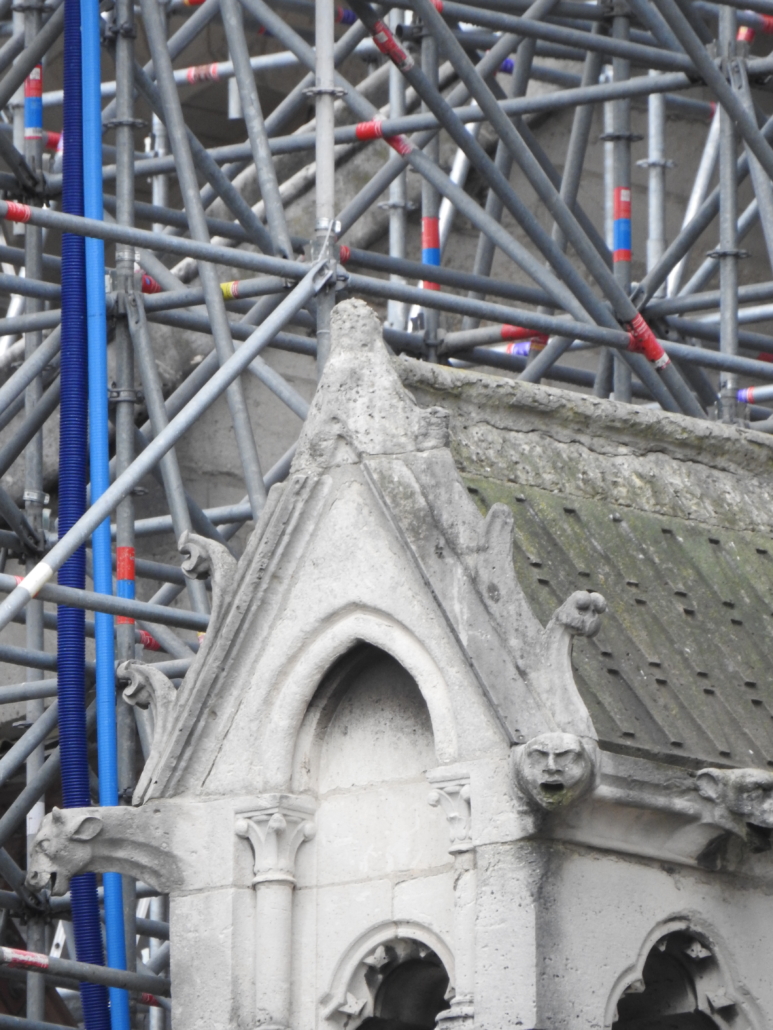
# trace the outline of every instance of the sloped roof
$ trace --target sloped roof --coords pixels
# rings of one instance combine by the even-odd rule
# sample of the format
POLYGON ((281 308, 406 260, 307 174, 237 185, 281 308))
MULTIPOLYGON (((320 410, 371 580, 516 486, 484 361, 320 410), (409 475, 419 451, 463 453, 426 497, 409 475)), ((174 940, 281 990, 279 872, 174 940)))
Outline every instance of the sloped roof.
POLYGON ((515 514, 515 569, 529 600, 543 624, 573 589, 598 589, 609 603, 600 634, 592 640, 578 639, 573 652, 577 683, 604 748, 690 766, 710 765, 773 766, 773 440, 760 434, 479 374, 400 359, 398 366, 404 383, 422 406, 441 405, 451 413, 452 451, 460 473, 483 513, 498 501, 507 504, 515 514))

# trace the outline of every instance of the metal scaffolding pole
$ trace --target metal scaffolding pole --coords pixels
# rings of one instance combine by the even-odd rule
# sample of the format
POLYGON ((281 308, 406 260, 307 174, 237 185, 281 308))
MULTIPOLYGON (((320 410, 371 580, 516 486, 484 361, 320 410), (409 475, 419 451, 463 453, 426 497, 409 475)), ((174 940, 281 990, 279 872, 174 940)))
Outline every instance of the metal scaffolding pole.
MULTIPOLYGON (((724 105, 720 107, 720 141, 719 145, 720 187, 719 233, 720 299, 721 324, 720 347, 723 354, 734 355, 738 353, 738 262, 740 255, 737 244, 736 228, 738 213, 737 190, 737 144, 735 123, 729 110, 724 105)), ((719 43, 724 74, 729 76, 731 62, 735 59, 736 21, 734 8, 725 6, 720 10, 719 43)), ((724 372, 720 377, 719 393, 723 421, 733 422, 736 412, 737 376, 724 372)))
MULTIPOLYGON (((256 522, 270 487, 289 475, 293 434, 310 410, 300 379, 318 377, 329 354, 331 315, 336 296, 357 295, 385 308, 384 341, 419 360, 464 363, 667 410, 737 422, 741 415, 770 433, 773 338, 764 329, 773 312, 773 270, 739 287, 740 245, 758 219, 773 269, 773 118, 763 118, 772 59, 736 45, 736 25, 756 29, 771 0, 620 0, 611 8, 566 0, 403 0, 386 15, 364 0, 337 9, 333 1, 208 0, 191 11, 183 3, 119 0, 103 16, 103 41, 114 56, 115 76, 97 83, 104 132, 102 175, 113 193, 104 200, 113 222, 74 216, 62 208, 61 95, 55 80, 44 93, 40 71, 64 27, 64 5, 0 1, 0 215, 8 236, 0 247, 0 630, 13 620, 24 636, 0 641, 0 661, 20 665, 22 681, 0 688, 0 703, 24 703, 28 725, 0 761, 0 783, 8 791, 23 771, 24 787, 0 819, 0 845, 29 844, 59 775, 59 751, 43 754, 62 705, 44 706, 66 680, 62 638, 49 606, 91 612, 77 645, 96 634, 93 619, 115 617, 116 659, 134 658, 138 647, 163 649, 170 658, 156 665, 178 681, 199 645, 193 634, 205 632, 209 607, 207 584, 186 579, 172 554, 150 561, 134 548, 172 546, 189 529, 223 542, 238 557, 238 529, 256 522), (110 475, 115 478, 60 540, 46 509, 57 511, 43 440, 73 366, 59 367, 62 308, 72 301, 61 287, 62 264, 46 240, 62 233, 104 242, 115 265, 105 291, 111 379, 110 475), (228 397, 240 489, 215 507, 200 508, 182 438, 221 396, 228 397), (111 514, 117 596, 57 584, 51 579, 94 529, 111 514), (631 118, 647 101, 647 191, 636 194, 647 223, 646 276, 631 282, 631 118), (684 193, 669 241, 668 225, 678 198, 670 192, 666 219, 666 113, 692 120, 698 166, 688 161, 670 183, 684 193), (195 115, 232 79, 245 117, 241 136, 221 134, 195 115), (159 361, 156 333, 198 334, 197 362, 171 383, 159 361), (585 175, 591 124, 604 104, 607 219, 595 175, 585 175), (408 196, 422 192, 422 261, 407 259, 408 196), (269 408, 251 409, 242 373, 260 380, 257 406, 278 401, 294 415, 276 439, 269 408), (163 484, 159 510, 138 519, 133 492, 148 473, 163 484), (211 31, 212 64, 190 65, 186 51, 220 15, 225 36, 211 31), (149 104, 152 153, 135 152, 135 95, 149 104), (539 126, 570 111, 572 128, 546 146, 539 126), (267 426, 260 453, 282 455, 263 477, 252 423, 267 426), (275 107, 275 89, 263 91, 275 68, 292 77, 275 107), (704 233, 717 242, 689 273, 688 264, 704 233), (748 175, 756 196, 739 215, 738 190, 748 175), (151 61, 135 66, 135 34, 148 40, 151 61), (458 148, 450 175, 439 161, 444 139, 458 148), (457 228, 477 234, 470 255, 455 246, 457 228), (135 575, 154 585, 150 602, 135 597, 135 575), (421 332, 407 332, 408 311, 422 312, 421 332), (267 52, 253 31, 253 19, 273 38, 267 52), (509 263, 499 278, 491 274, 498 249, 509 263), (25 566, 20 586, 6 562, 25 566)), ((163 898, 137 916, 137 893, 125 880, 127 974, 137 967, 137 933, 153 934, 151 968, 169 963, 163 898)), ((134 707, 118 705, 118 794, 127 803, 152 727, 134 707)), ((42 905, 23 887, 23 871, 0 849, 0 873, 15 892, 0 893, 0 907, 26 915, 27 948, 47 952, 42 905)), ((43 1030, 45 990, 73 983, 72 970, 2 971, 26 979, 26 1020, 1 1024, 43 1030)), ((169 1028, 164 1008, 151 1009, 149 1030, 169 1028)))

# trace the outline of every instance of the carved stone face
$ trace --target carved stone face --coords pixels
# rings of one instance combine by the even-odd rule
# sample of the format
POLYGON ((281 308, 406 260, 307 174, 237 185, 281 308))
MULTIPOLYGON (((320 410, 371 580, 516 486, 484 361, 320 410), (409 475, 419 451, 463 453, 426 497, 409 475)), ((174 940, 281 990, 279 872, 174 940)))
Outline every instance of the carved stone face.
POLYGON ((579 797, 590 787, 594 772, 594 762, 588 749, 581 739, 573 734, 555 732, 542 734, 528 741, 517 753, 515 764, 516 779, 522 790, 542 808, 549 810, 568 805, 579 797))
POLYGON ((704 797, 726 807, 728 811, 740 817, 746 822, 762 828, 773 828, 773 774, 764 770, 752 768, 728 770, 705 769, 697 774, 696 781, 698 792, 704 797))
POLYGON ((91 842, 102 830, 101 820, 95 815, 83 815, 82 809, 66 813, 55 807, 52 812, 45 816, 32 847, 26 880, 28 888, 36 892, 42 890, 54 876, 55 878, 52 894, 60 897, 68 892, 71 877, 82 871, 88 862, 92 852, 91 842))

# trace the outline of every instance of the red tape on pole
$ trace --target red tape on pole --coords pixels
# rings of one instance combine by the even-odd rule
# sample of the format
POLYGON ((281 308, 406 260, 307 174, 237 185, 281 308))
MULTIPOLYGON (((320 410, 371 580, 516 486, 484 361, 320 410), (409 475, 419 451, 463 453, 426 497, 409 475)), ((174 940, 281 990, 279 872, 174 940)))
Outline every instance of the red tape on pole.
POLYGON ((377 48, 386 56, 395 63, 400 70, 409 70, 415 66, 413 59, 399 44, 390 30, 383 21, 378 20, 372 31, 372 37, 377 48))
POLYGON ((641 314, 637 314, 633 321, 626 325, 630 335, 628 347, 629 351, 642 354, 659 369, 663 368, 670 364, 670 360, 641 314))

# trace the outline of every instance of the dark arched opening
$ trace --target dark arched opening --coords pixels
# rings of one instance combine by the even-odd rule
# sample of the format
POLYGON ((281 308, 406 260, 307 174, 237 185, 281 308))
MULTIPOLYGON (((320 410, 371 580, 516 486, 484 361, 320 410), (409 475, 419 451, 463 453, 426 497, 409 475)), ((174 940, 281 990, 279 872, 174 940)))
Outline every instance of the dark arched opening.
POLYGON ((726 985, 715 956, 706 944, 687 931, 677 931, 664 936, 652 948, 643 967, 642 976, 627 987, 617 1003, 617 1015, 612 1030, 717 1030, 731 1026, 740 1028, 748 1025, 726 985))
POLYGON ((449 979, 444 966, 432 951, 423 956, 410 958, 396 965, 383 976, 374 1000, 374 1015, 365 1019, 360 1025, 359 1030, 433 1030, 438 1015, 450 1005, 447 999, 449 979))

